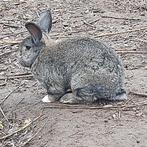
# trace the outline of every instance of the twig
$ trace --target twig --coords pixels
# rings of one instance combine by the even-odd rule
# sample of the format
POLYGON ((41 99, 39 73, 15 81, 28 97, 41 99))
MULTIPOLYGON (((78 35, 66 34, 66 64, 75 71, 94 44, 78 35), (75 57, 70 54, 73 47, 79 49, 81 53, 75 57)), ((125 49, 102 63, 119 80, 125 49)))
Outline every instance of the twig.
POLYGON ((30 74, 32 73, 20 73, 20 74, 6 75, 6 77, 1 77, 0 80, 5 80, 5 79, 9 80, 14 79, 26 78, 30 78, 34 77, 30 74))
POLYGON ((32 121, 28 123, 22 127, 15 131, 0 138, 0 142, 2 140, 4 140, 10 137, 15 134, 20 132, 24 130, 28 127, 34 122, 38 120, 39 118, 43 116, 42 114, 36 118, 32 121))
POLYGON ((88 23, 91 24, 95 23, 101 19, 97 19, 88 23))
POLYGON ((6 36, 1 36, 0 39, 3 39, 7 37, 14 36, 16 37, 17 35, 22 34, 28 31, 26 30, 27 31, 23 31, 16 33, 11 34, 13 33, 2 34, 6 36))
POLYGON ((0 105, 0 111, 4 117, 7 122, 9 122, 9 121, 4 112, 2 108, 1 107, 0 105))
POLYGON ((28 144, 31 140, 39 134, 39 132, 41 132, 46 124, 46 122, 35 134, 24 143, 22 143, 24 144, 20 146, 23 147, 28 144))
POLYGON ((102 107, 90 106, 82 106, 76 105, 78 106, 74 105, 62 105, 64 106, 60 105, 52 105, 43 107, 44 108, 57 109, 85 109, 89 110, 90 108, 90 110, 97 109, 106 109, 111 108, 109 109, 114 108, 119 108, 115 106, 111 107, 113 106, 108 107, 110 106, 106 107, 102 107))
POLYGON ((8 83, 6 83, 7 78, 5 81, 5 82, 0 84, 0 88, 2 86, 4 86, 8 83))
POLYGON ((33 78, 33 76, 29 74, 27 75, 17 75, 4 77, 1 77, 0 80, 3 80, 8 79, 6 80, 16 79, 29 78, 29 79, 33 78))
POLYGON ((0 57, 2 57, 10 54, 16 51, 7 51, 9 52, 2 53, 1 52, 0 57))
POLYGON ((0 68, 0 72, 5 71, 9 68, 7 67, 3 68, 0 68))
POLYGON ((133 98, 129 99, 123 103, 123 105, 127 105, 129 102, 133 102, 134 103, 132 99, 133 98))
POLYGON ((137 41, 142 42, 147 44, 147 40, 138 39, 134 39, 133 41, 137 41))
POLYGON ((2 24, 7 27, 16 28, 16 29, 21 27, 13 25, 1 23, 0 24, 2 24))
POLYGON ((111 18, 118 19, 131 20, 142 20, 139 18, 132 18, 122 17, 110 16, 105 15, 101 15, 102 18, 111 18))
POLYGON ((0 49, 3 49, 9 46, 10 45, 2 45, 4 46, 0 46, 0 49))
POLYGON ((0 87, 3 86, 7 85, 6 84, 6 82, 5 82, 1 84, 0 83, 0 87))
POLYGON ((7 114, 7 116, 9 116, 11 112, 12 112, 17 109, 17 106, 25 99, 23 98, 10 110, 9 111, 7 114))
POLYGON ((90 110, 97 109, 105 109, 103 110, 108 109, 113 109, 111 110, 121 108, 124 110, 126 108, 131 108, 139 106, 143 106, 147 105, 147 101, 142 101, 144 102, 138 102, 137 104, 131 105, 122 105, 118 106, 120 105, 115 106, 109 105, 111 106, 107 105, 109 106, 106 105, 101 107, 95 106, 87 106, 83 105, 85 106, 79 105, 66 105, 68 104, 64 105, 66 104, 62 105, 64 104, 59 105, 55 105, 45 106, 44 108, 59 109, 85 109, 89 110, 90 108, 90 110))
POLYGON ((4 26, 9 27, 16 28, 16 29, 20 27, 16 25, 12 25, 5 23, 7 22, 0 22, 0 24, 2 24, 4 26))
POLYGON ((21 86, 25 84, 23 83, 22 83, 19 85, 6 96, 0 103, 1 106, 3 102, 4 103, 6 100, 6 98, 7 100, 9 96, 14 92, 21 86))
POLYGON ((147 93, 139 93, 132 91, 130 91, 129 94, 131 94, 143 97, 147 97, 147 93))
POLYGON ((10 40, 12 41, 6 40, 0 40, 0 44, 11 44, 16 45, 14 44, 18 44, 22 41, 17 40, 19 41, 14 41, 10 40))
POLYGON ((147 54, 147 51, 128 51, 126 50, 122 51, 118 51, 116 50, 117 53, 122 54, 147 54))
POLYGON ((32 74, 28 72, 27 72, 25 73, 12 74, 7 75, 8 77, 11 76, 15 76, 13 77, 17 76, 30 75, 32 74))
POLYGON ((83 23, 93 28, 95 28, 95 26, 93 26, 93 25, 89 23, 84 20, 83 19, 83 23))

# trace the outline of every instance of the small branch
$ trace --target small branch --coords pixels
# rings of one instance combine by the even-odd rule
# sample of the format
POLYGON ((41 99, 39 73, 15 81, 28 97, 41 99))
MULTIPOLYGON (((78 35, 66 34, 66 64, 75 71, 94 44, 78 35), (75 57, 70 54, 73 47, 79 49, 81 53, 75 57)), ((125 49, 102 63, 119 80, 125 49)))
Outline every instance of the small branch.
POLYGON ((18 86, 7 95, 0 103, 1 106, 6 100, 6 98, 7 100, 9 96, 17 90, 20 86, 24 85, 24 83, 22 83, 18 86))
MULTIPOLYGON (((13 34, 12 33, 2 34, 6 36, 1 36, 0 39, 3 39, 7 37, 14 36, 16 37, 17 35, 22 34, 27 32, 27 30, 26 31, 22 31, 17 33, 13 33, 13 34)), ((1 42, 1 41, 0 42, 1 42)), ((11 42, 11 41, 10 41, 11 42)), ((13 41, 12 42, 13 42, 13 41)), ((0 44, 1 44, 1 43, 0 44)))
POLYGON ((27 72, 25 73, 12 74, 7 75, 7 77, 14 77, 21 76, 30 75, 32 74, 27 72))
POLYGON ((96 27, 92 25, 84 20, 83 19, 83 23, 87 25, 88 26, 93 27, 91 28, 95 28, 96 27))
POLYGON ((147 93, 139 93, 132 91, 130 91, 129 94, 131 94, 143 97, 147 97, 147 93))
POLYGON ((5 80, 5 79, 9 80, 18 79, 24 79, 22 78, 26 79, 25 78, 29 79, 33 78, 33 76, 28 74, 29 75, 17 75, 4 77, 1 77, 0 80, 5 80))
POLYGON ((0 46, 0 49, 3 49, 9 46, 10 45, 2 45, 4 46, 0 46))
POLYGON ((122 54, 147 54, 147 52, 143 51, 128 51, 126 50, 122 51, 118 51, 116 50, 117 53, 122 54))
POLYGON ((89 24, 91 24, 95 23, 101 19, 95 19, 97 20, 90 21, 89 24))
POLYGON ((138 41, 140 41, 147 44, 147 40, 138 39, 140 40, 138 41))
POLYGON ((118 105, 117 107, 115 106, 102 107, 90 106, 84 106, 76 105, 78 106, 74 105, 62 105, 64 106, 60 105, 52 105, 43 107, 44 108, 57 109, 85 109, 89 110, 98 109, 110 109, 108 108, 112 109, 110 108, 114 109, 112 108, 118 108, 118 105))
POLYGON ((66 104, 62 105, 63 104, 59 105, 55 105, 45 106, 44 108, 59 109, 85 109, 89 110, 98 109, 102 109, 107 110, 108 109, 110 110, 113 109, 111 110, 116 109, 120 108, 118 109, 122 108, 120 109, 125 110, 125 108, 133 108, 139 106, 143 106, 147 105, 147 101, 142 101, 144 102, 138 102, 138 104, 130 105, 119 105, 121 106, 117 105, 118 106, 106 105, 101 107, 95 106, 87 106, 83 105, 85 106, 79 105, 70 105, 66 104))
POLYGON ((2 86, 6 86, 7 82, 6 83, 7 79, 6 78, 5 82, 0 84, 0 88, 2 86))
POLYGON ((1 107, 0 105, 0 111, 4 117, 7 122, 9 122, 9 121, 4 112, 2 108, 1 107))
POLYGON ((147 44, 147 40, 145 39, 146 40, 140 39, 130 39, 130 40, 138 42, 142 42, 146 44, 147 44))
POLYGON ((17 133, 21 132, 22 131, 29 127, 32 123, 36 121, 41 117, 43 116, 41 115, 39 116, 32 121, 28 123, 22 127, 15 131, 11 133, 0 138, 0 142, 2 140, 4 140, 12 136, 17 133))
POLYGON ((24 143, 22 143, 24 144, 20 146, 23 147, 26 145, 35 137, 41 132, 46 124, 46 122, 35 134, 24 143))
POLYGON ((21 41, 17 40, 19 41, 14 41, 4 40, 0 40, 0 44, 12 44, 13 45, 21 43, 21 41))
POLYGON ((142 20, 139 18, 132 18, 122 17, 110 16, 105 15, 101 15, 102 18, 112 18, 117 19, 130 20, 142 20))
POLYGON ((2 57, 10 54, 16 51, 7 51, 9 52, 2 53, 1 52, 0 57, 2 57))
POLYGON ((7 116, 9 116, 11 112, 12 112, 17 109, 17 106, 25 99, 23 98, 10 110, 9 111, 7 114, 7 116))
POLYGON ((16 25, 5 24, 7 23, 4 22, 0 22, 1 25, 2 23, 2 25, 7 27, 16 28, 16 29, 20 27, 16 25))

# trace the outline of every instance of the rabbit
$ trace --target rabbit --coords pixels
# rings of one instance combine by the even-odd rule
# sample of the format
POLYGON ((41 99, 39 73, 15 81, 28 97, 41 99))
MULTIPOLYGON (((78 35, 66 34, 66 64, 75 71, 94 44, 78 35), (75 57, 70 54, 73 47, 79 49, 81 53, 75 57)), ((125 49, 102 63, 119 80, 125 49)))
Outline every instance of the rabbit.
POLYGON ((30 36, 23 40, 21 44, 20 51, 20 63, 22 66, 30 68, 33 75, 43 86, 47 91, 47 95, 41 100, 44 102, 53 102, 58 101, 62 103, 74 104, 83 103, 92 103, 98 100, 117 101, 127 100, 127 96, 124 81, 124 70, 122 61, 116 53, 113 48, 107 46, 103 43, 94 39, 86 37, 77 37, 69 39, 58 41, 54 41, 47 36, 50 31, 52 26, 52 16, 50 10, 45 10, 40 16, 37 23, 32 22, 28 22, 24 25, 28 31, 30 36))

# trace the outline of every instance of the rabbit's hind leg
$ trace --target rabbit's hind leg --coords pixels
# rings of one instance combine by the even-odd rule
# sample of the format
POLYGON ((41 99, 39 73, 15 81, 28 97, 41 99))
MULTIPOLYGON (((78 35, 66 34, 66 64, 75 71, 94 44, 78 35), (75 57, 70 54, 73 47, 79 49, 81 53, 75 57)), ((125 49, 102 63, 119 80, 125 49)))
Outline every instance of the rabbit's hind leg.
POLYGON ((116 93, 116 96, 110 98, 109 100, 116 101, 120 101, 127 100, 127 95, 126 91, 122 88, 120 88, 119 92, 116 93))
POLYGON ((83 103, 89 103, 89 104, 94 102, 98 99, 97 96, 97 92, 95 86, 94 86, 90 84, 85 86, 84 86, 80 88, 78 88, 74 90, 76 94, 77 97, 81 97, 80 98, 83 103))
POLYGON ((93 91, 90 89, 94 87, 91 87, 87 86, 85 87, 84 87, 76 89, 72 89, 72 93, 67 93, 63 96, 60 98, 60 102, 62 103, 71 104, 86 103, 92 103, 98 99, 94 96, 94 95, 93 91))
POLYGON ((119 101, 127 100, 127 94, 126 93, 122 93, 117 95, 112 99, 110 100, 119 101))
POLYGON ((80 103, 82 99, 81 98, 76 96, 75 94, 71 93, 66 93, 65 95, 60 98, 60 102, 66 104, 76 104, 80 103))

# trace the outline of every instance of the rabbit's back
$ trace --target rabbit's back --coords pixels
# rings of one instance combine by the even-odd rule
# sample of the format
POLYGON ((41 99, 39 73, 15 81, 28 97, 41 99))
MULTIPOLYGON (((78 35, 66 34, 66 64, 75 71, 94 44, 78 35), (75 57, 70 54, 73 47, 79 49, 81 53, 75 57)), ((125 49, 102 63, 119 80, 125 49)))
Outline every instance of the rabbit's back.
POLYGON ((62 65, 67 64, 72 67, 73 70, 74 65, 77 66, 82 66, 83 68, 83 64, 85 65, 84 67, 88 66, 94 69, 96 68, 97 69, 103 66, 103 68, 107 68, 107 70, 115 70, 111 68, 117 64, 121 66, 122 65, 120 60, 117 55, 113 49, 98 41, 93 39, 87 38, 79 38, 77 39, 69 39, 58 43, 58 44, 51 46, 48 47, 48 46, 41 52, 39 57, 41 61, 46 62, 52 63, 57 66, 61 66, 62 65))

